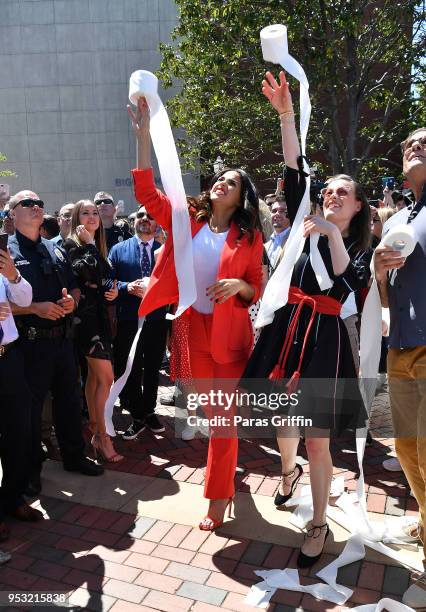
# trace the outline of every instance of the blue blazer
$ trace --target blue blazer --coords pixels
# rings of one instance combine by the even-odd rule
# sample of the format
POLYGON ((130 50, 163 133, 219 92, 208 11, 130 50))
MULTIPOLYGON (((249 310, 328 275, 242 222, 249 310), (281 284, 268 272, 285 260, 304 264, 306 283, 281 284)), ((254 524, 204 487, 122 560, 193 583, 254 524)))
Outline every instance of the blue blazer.
MULTIPOLYGON (((141 265, 140 261, 141 257, 139 244, 137 236, 133 236, 132 238, 118 243, 112 247, 108 257, 112 267, 112 277, 117 280, 117 286, 119 293, 116 301, 117 311, 117 318, 123 320, 137 320, 138 316, 138 310, 141 299, 128 293, 127 288, 128 283, 141 278, 141 265)), ((161 243, 154 240, 151 251, 151 273, 155 264, 154 251, 161 247, 161 243)))

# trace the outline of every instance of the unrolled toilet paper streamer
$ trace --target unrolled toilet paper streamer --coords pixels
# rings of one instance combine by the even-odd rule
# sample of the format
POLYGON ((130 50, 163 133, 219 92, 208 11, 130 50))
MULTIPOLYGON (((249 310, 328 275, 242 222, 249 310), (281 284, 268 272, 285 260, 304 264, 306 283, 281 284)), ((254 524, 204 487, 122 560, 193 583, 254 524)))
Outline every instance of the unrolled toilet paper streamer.
MULTIPOLYGON (((371 406, 376 387, 376 379, 380 357, 382 331, 381 326, 381 302, 377 282, 375 278, 374 259, 372 259, 370 267, 373 281, 365 301, 361 318, 360 339, 360 385, 364 401, 367 407, 371 406)), ((399 251, 403 257, 409 257, 415 248, 417 241, 415 227, 411 224, 397 224, 386 232, 387 224, 384 228, 385 234, 380 244, 399 251)))
POLYGON ((381 612, 385 610, 389 612, 416 612, 413 608, 409 607, 402 603, 392 599, 388 598, 382 598, 378 603, 374 604, 369 604, 363 605, 356 607, 350 608, 351 612, 381 612))
MULTIPOLYGON (((317 599, 330 601, 339 605, 346 603, 353 594, 353 590, 337 583, 337 575, 339 568, 364 558, 366 545, 381 553, 401 562, 399 552, 387 546, 382 542, 390 542, 398 544, 404 544, 395 535, 390 525, 377 522, 373 524, 365 518, 358 504, 358 496, 354 493, 345 493, 344 488, 344 476, 333 479, 330 494, 332 498, 338 496, 335 507, 328 505, 327 510, 327 515, 351 533, 343 551, 336 559, 315 574, 325 582, 306 586, 300 584, 299 575, 297 569, 255 571, 264 580, 253 586, 243 601, 247 604, 266 609, 271 598, 277 589, 284 589, 308 593, 317 599)), ((286 503, 287 507, 298 505, 288 521, 301 529, 312 516, 312 497, 309 484, 302 487, 300 496, 290 500, 286 503)), ((406 608, 390 607, 385 608, 397 612, 407 612, 406 608)), ((413 569, 421 570, 421 564, 413 565, 413 569)), ((376 604, 368 610, 376 610, 376 604)))
MULTIPOLYGON (((187 202, 180 167, 179 160, 167 112, 158 93, 158 78, 149 71, 139 70, 131 74, 129 82, 129 100, 137 106, 138 99, 142 96, 146 98, 150 112, 150 133, 160 172, 163 188, 171 203, 175 269, 179 288, 179 303, 175 314, 166 316, 171 319, 179 316, 196 300, 196 292, 192 250, 192 240, 187 202)), ((131 371, 138 341, 145 318, 140 318, 138 322, 138 330, 132 344, 124 373, 112 386, 105 407, 106 430, 109 435, 116 436, 112 420, 114 405, 126 383, 131 371)))
MULTIPOLYGON (((306 181, 306 189, 286 243, 286 255, 281 261, 267 285, 264 292, 255 326, 259 328, 272 322, 275 311, 287 303, 289 287, 293 268, 303 249, 305 240, 303 236, 303 217, 309 213, 310 207, 310 183, 309 168, 304 158, 304 170, 307 174, 306 181)), ((266 27, 261 30, 260 35, 263 57, 265 61, 279 64, 300 83, 300 125, 301 153, 305 156, 306 148, 306 141, 310 119, 311 107, 309 95, 309 84, 305 72, 298 62, 288 53, 287 28, 282 23, 266 27)), ((330 288, 332 284, 318 250, 317 246, 319 235, 311 237, 311 261, 319 284, 322 290, 330 288)))
POLYGON ((151 138, 157 159, 163 188, 171 203, 172 215, 172 229, 174 248, 174 260, 179 289, 179 303, 175 315, 168 315, 167 319, 180 316, 196 300, 196 291, 192 249, 192 240, 187 201, 182 178, 179 160, 167 112, 158 93, 158 78, 150 72, 143 70, 139 70, 132 73, 129 83, 129 99, 135 106, 140 97, 146 98, 150 111, 150 130, 151 138))

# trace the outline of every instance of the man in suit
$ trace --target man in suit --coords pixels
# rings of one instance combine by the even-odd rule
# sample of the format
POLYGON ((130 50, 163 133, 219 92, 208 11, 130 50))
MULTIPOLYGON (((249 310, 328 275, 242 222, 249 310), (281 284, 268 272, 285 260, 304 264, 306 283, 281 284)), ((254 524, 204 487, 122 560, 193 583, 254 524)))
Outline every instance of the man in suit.
MULTIPOLYGON (((124 373, 132 342, 138 329, 138 309, 147 284, 155 263, 154 253, 162 245, 153 238, 158 226, 142 205, 136 214, 135 223, 135 236, 128 240, 117 244, 110 250, 109 259, 114 271, 114 276, 118 282, 119 295, 117 299, 117 333, 114 343, 114 359, 115 379, 119 378, 124 373)), ((131 373, 120 396, 121 404, 130 411, 134 421, 123 435, 124 439, 133 440, 147 427, 156 434, 164 431, 164 427, 155 413, 156 402, 159 380, 159 372, 165 350, 169 323, 166 319, 167 307, 162 307, 149 314, 146 318, 138 343, 131 373), (141 388, 142 368, 144 370, 143 379, 143 392, 141 388)))
POLYGON ((275 199, 271 206, 272 223, 274 230, 270 240, 266 242, 264 246, 268 259, 268 277, 271 277, 281 260, 284 252, 284 247, 291 229, 287 211, 287 207, 285 201, 276 196, 275 199))

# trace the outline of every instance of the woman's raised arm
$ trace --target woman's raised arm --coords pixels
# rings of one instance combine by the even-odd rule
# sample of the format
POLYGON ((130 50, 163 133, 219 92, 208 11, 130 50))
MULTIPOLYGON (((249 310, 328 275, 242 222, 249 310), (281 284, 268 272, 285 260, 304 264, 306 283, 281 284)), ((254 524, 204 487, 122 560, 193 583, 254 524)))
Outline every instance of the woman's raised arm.
POLYGON ((266 72, 266 80, 262 80, 262 92, 267 97, 271 104, 279 114, 280 118, 282 142, 284 159, 287 166, 294 169, 299 169, 297 161, 301 153, 295 123, 295 119, 291 95, 284 71, 281 71, 279 75, 279 84, 270 72, 266 72))
POLYGON ((149 108, 145 98, 142 97, 138 99, 138 103, 135 112, 129 104, 127 107, 128 112, 136 138, 137 143, 136 160, 136 167, 139 169, 146 169, 151 167, 151 149, 150 126, 150 117, 149 108))

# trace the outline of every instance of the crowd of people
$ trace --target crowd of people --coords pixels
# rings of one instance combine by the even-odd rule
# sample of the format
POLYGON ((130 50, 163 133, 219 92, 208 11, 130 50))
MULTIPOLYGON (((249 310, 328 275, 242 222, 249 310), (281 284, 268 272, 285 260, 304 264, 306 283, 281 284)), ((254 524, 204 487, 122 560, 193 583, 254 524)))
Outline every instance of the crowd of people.
MULTIPOLYGON (((260 331, 253 327, 266 285, 280 270, 307 184, 297 135, 292 98, 283 72, 278 81, 267 72, 262 91, 279 116, 285 164, 283 187, 261 201, 252 178, 241 168, 223 168, 213 177, 209 189, 188 200, 196 293, 195 303, 171 325, 165 315, 174 313, 178 298, 171 200, 155 187, 151 161, 150 112, 144 97, 129 114, 137 142, 137 162, 133 174, 137 210, 127 220, 117 221, 113 196, 101 190, 91 199, 65 204, 56 216, 44 214, 44 203, 34 191, 22 190, 11 197, 5 208, 3 229, 9 236, 6 249, 0 249, 0 402, 7 407, 1 430, 2 485, 0 491, 0 541, 9 538, 8 513, 21 520, 38 521, 44 516, 27 502, 42 491, 43 440, 46 420, 53 424, 64 469, 92 477, 103 474, 102 463, 122 461, 108 432, 105 409, 112 383, 123 375, 141 316, 144 322, 126 383, 120 394, 120 404, 133 418, 122 438, 133 441, 147 428, 158 434, 165 430, 156 410, 159 375, 169 338, 171 373, 181 393, 206 391, 206 381, 239 381, 264 380, 270 385, 284 384, 289 393, 303 385, 301 400, 287 409, 286 415, 313 419, 311 426, 276 428, 282 463, 282 479, 273 503, 280 508, 292 497, 304 469, 295 461, 302 433, 310 466, 313 512, 298 558, 299 567, 310 567, 320 558, 329 530, 326 514, 333 468, 329 438, 366 424, 369 418, 359 390, 359 320, 374 270, 383 306, 390 309, 390 326, 383 324, 381 372, 385 373, 387 356, 390 396, 398 457, 419 506, 418 534, 422 542, 425 505, 426 460, 423 425, 426 396, 426 288, 418 279, 426 261, 426 128, 418 128, 402 143, 403 169, 414 199, 385 187, 383 203, 371 206, 361 185, 351 176, 340 174, 330 177, 302 223, 304 241, 291 272, 287 301, 260 331), (407 260, 396 250, 381 244, 382 237, 393 222, 415 225, 417 247, 407 260), (314 262, 319 255, 332 286, 322 290, 314 262), (321 392, 307 381, 327 381, 321 392)), ((199 527, 210 532, 220 526, 233 499, 239 440, 234 425, 224 429, 210 428, 204 495, 209 501, 208 512, 199 527)), ((403 601, 416 608, 426 597, 421 580, 408 589, 403 601)), ((196 426, 188 424, 181 435, 185 440, 196 436, 196 426)), ((208 404, 203 411, 209 418, 216 413, 208 404)))

